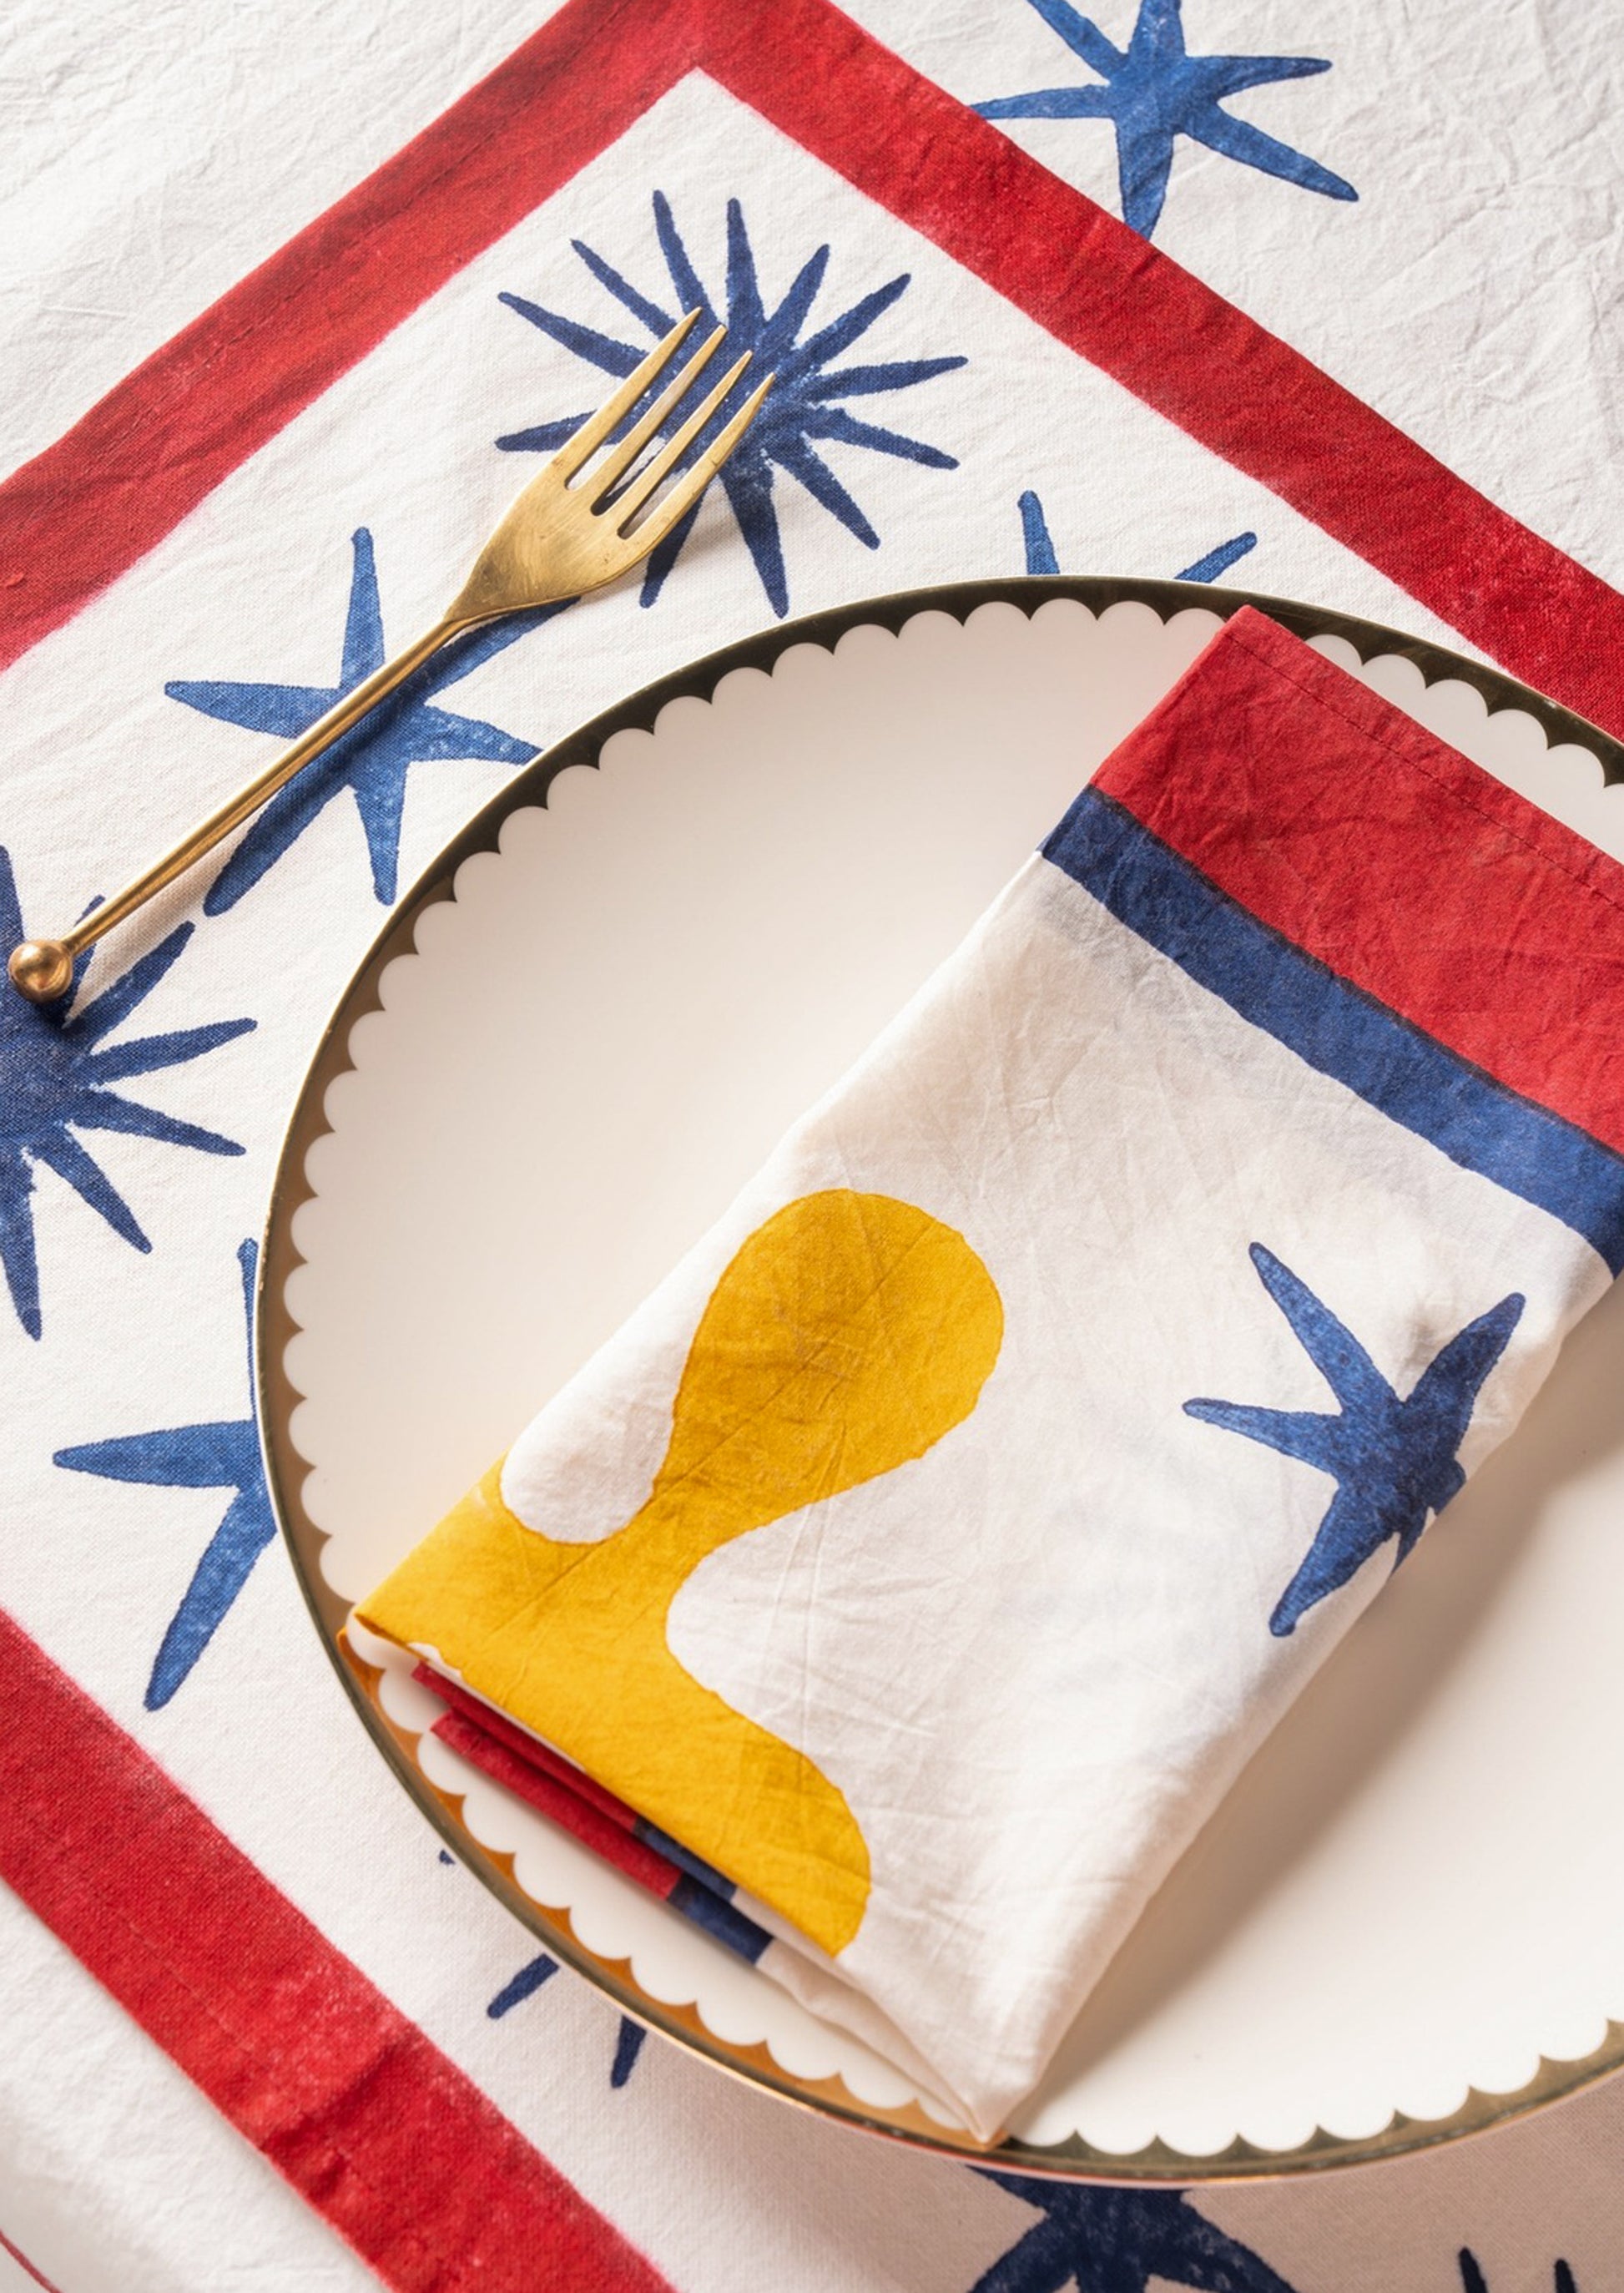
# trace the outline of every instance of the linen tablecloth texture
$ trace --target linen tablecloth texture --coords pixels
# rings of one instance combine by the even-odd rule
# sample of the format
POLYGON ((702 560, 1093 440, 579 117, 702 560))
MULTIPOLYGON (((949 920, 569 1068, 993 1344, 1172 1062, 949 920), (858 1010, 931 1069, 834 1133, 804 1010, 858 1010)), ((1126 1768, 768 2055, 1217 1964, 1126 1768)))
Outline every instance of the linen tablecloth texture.
MULTIPOLYGON (((524 760, 643 683, 775 619, 930 582, 1048 568, 1239 580, 1478 652, 1624 733, 1624 498, 1610 254, 1624 210, 1617 24, 1589 0, 1438 0, 1423 11, 1342 0, 280 0, 277 7, 22 2, 0 35, 1 912, 48 931, 126 879, 436 612, 535 459, 696 295, 781 374, 772 443, 650 579, 475 649, 96 957, 68 1027, 0 1000, 0 1355, 5 1397, 0 1575, 0 2230, 61 2293, 309 2293, 381 2280, 416 2293, 1100 2293, 1164 2284, 1283 2293, 1599 2293, 1617 2278, 1624 2094, 1612 2086, 1524 2126, 1390 2169, 1189 2196, 990 2179, 786 2111, 650 2038, 545 1955, 437 1844, 356 1723, 311 1628, 263 1488, 243 1312, 287 1114, 326 1017, 397 895, 524 760)), ((1264 1227, 1230 1237, 1228 1349, 1168 1399, 1313 1414, 1332 1406, 1305 1346, 1246 1252, 1268 1249, 1404 1394, 1408 1365, 1366 1275, 1264 1227)), ((1181 1419, 1192 1473, 1307 1492, 1304 1548, 1256 1587, 1266 1612, 1311 1546, 1332 1481, 1228 1423, 1181 1419)), ((1468 1434, 1468 1460, 1551 1299, 1510 1266, 1437 1342, 1518 1290, 1529 1300, 1468 1434)), ((1289 1670, 1391 1564, 1397 1538, 1269 1649, 1289 1670)), ((1541 752, 1526 785, 1562 807, 1578 782, 1541 752)), ((893 1479, 939 1471, 981 1409, 893 1479)), ((730 1569, 784 1531, 763 1528, 716 1556, 730 1569)), ((1406 1967, 1403 1892, 1390 1906, 1394 1977, 1406 1967)))
POLYGON ((1624 871, 1258 613, 1244 608, 1119 749, 978 926, 625 1326, 522 1431, 503 1460, 361 1605, 361 1619, 542 1740, 700 1864, 688 1906, 807 2003, 904 2063, 984 2139, 1026 2095, 1131 1923, 1249 1754, 1468 1473, 1515 1424, 1568 1330, 1624 1260, 1624 871))

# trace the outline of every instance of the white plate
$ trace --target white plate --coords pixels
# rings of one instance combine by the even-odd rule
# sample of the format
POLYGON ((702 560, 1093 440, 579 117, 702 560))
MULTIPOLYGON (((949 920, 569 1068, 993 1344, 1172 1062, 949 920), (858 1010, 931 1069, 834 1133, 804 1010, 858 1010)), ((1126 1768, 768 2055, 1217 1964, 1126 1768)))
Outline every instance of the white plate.
MULTIPOLYGON (((769 633, 642 694, 538 761, 461 837, 399 912, 342 1004, 295 1114, 264 1252, 260 1352, 271 1481, 322 1633, 335 1649, 343 1616, 624 1317, 965 931, 1108 752, 1242 599, 1169 583, 1005 581, 881 602, 769 633)), ((1357 1626, 1164 1887, 998 2156, 1026 2169, 1176 2179, 1316 2167, 1461 2135, 1601 2074, 1624 2054, 1624 1682, 1615 1619, 1624 1605, 1624 1302, 1615 1292, 1580 1329, 1526 1423, 1426 1539, 1401 1584, 1357 1626)), ((436 1707, 399 1676, 366 1693, 356 1698, 408 1787, 519 1916, 634 2013, 768 2087, 920 2141, 972 2146, 925 2111, 904 2079, 419 1732, 436 1707)), ((1536 802, 1624 857, 1624 751, 1494 672, 1361 623, 1255 599, 1536 802)))

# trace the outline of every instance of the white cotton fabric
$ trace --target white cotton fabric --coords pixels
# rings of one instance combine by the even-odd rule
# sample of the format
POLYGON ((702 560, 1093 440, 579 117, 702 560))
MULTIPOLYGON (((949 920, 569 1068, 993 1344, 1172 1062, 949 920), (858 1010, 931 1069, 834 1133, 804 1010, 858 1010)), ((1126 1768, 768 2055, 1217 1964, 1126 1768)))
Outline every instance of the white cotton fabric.
POLYGON ((613 1534, 645 1498, 670 1435, 673 1398, 699 1315, 734 1252, 782 1204, 831 1187, 898 1196, 962 1234, 989 1268, 1005 1307, 1003 1349, 974 1411, 920 1458, 729 1543, 703 1560, 672 1603, 668 1641, 693 1676, 810 1757, 845 1796, 869 1843, 874 1888, 858 1934, 834 1962, 784 1941, 760 1962, 806 2002, 913 2066, 985 2137, 1024 2096, 1148 1897, 1240 1767, 1394 1567, 1391 1542, 1281 1640, 1268 1617, 1310 1548, 1335 1487, 1325 1472, 1184 1414, 1197 1396, 1310 1411, 1338 1406, 1252 1267, 1255 1242, 1281 1259, 1353 1333, 1401 1395, 1458 1331, 1514 1291, 1527 1300, 1506 1351, 1483 1386, 1459 1457, 1469 1472, 1516 1422, 1570 1324, 1608 1286, 1606 1265, 1571 1228, 1458 1165, 1237 1014, 1038 856, 850 1075, 796 1127, 724 1218, 508 1453, 502 1495, 527 1525, 568 1540, 613 1534))

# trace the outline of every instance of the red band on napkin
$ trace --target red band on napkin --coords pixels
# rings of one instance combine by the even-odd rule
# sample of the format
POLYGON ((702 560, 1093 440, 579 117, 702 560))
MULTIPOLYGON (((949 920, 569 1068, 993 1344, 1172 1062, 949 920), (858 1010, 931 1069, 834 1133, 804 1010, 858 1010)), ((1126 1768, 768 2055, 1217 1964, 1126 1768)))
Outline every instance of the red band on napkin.
POLYGON ((214 2103, 391 2286, 407 2293, 670 2293, 667 2280, 527 2141, 476 2086, 212 1824, 194 1802, 8 1618, 0 1613, 0 1875, 214 2103))
POLYGON ((1256 611, 1244 607, 1176 687, 1107 760, 1094 783, 1247 911, 1336 973, 1515 1092, 1547 1108, 1615 1150, 1624 1151, 1624 869, 1256 611))
POLYGON ((529 1737, 494 1707, 482 1703, 420 1663, 413 1676, 450 1708, 434 1723, 433 1733, 450 1748, 568 1830, 600 1857, 661 1898, 668 1897, 680 1875, 675 1866, 634 1835, 635 1812, 589 1777, 529 1737))

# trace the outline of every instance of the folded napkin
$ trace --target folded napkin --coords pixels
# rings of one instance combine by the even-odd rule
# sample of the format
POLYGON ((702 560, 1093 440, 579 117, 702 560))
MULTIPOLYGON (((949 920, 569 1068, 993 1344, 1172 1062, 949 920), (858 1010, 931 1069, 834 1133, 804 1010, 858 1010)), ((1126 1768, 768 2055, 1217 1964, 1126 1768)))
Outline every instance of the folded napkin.
POLYGON ((1041 851, 861 1061, 788 1135, 727 1215, 361 1608, 362 1622, 427 1659, 460 1746, 752 1957, 810 2005, 899 2060, 984 2138, 1019 2104, 1151 1892, 1247 1758, 1437 1511, 1517 1420, 1567 1331, 1624 1261, 1624 871, 1274 625, 1243 610, 1105 765, 1041 851))

